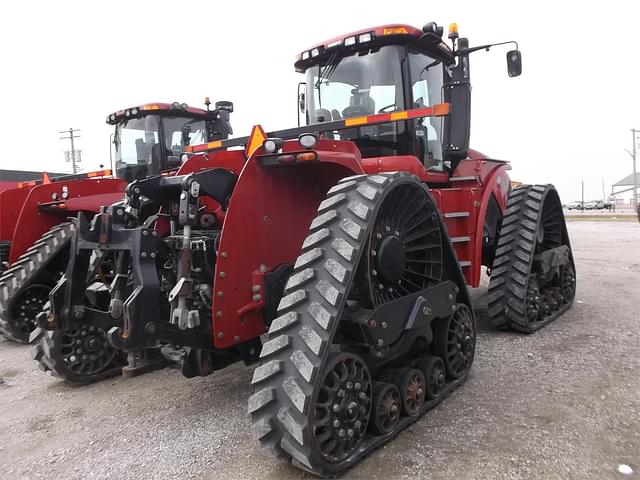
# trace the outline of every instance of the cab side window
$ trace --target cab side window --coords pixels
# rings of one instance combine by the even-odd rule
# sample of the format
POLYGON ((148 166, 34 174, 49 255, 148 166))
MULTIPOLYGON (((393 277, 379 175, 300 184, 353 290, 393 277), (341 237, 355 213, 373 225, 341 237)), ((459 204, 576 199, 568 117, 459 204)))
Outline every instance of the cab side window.
MULTIPOLYGON (((441 62, 421 53, 410 52, 409 56, 412 91, 412 108, 422 108, 442 103, 443 67, 441 62)), ((422 160, 427 170, 437 172, 444 172, 444 166, 442 148, 442 133, 443 123, 441 117, 423 117, 415 120, 416 142, 416 153, 422 160)))

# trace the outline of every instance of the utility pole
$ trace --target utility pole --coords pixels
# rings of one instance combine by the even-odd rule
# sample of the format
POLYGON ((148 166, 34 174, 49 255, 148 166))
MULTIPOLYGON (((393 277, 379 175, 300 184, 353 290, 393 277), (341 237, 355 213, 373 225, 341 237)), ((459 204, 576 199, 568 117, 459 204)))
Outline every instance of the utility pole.
POLYGON ((640 132, 638 129, 632 128, 631 130, 633 138, 633 147, 632 152, 633 152, 632 156, 633 160, 633 202, 634 210, 637 210, 638 205, 637 188, 637 184, 636 161, 636 134, 640 132))
POLYGON ((72 164, 72 170, 73 174, 76 174, 78 169, 77 164, 77 160, 75 148, 74 143, 74 139, 79 138, 81 135, 75 135, 75 132, 79 132, 81 130, 77 129, 70 128, 69 130, 61 131, 58 133, 64 134, 68 134, 68 136, 59 137, 63 140, 70 140, 71 148, 70 156, 70 160, 72 164))
POLYGON ((583 179, 581 183, 582 187, 582 194, 581 207, 582 207, 581 211, 584 212, 584 182, 583 179))

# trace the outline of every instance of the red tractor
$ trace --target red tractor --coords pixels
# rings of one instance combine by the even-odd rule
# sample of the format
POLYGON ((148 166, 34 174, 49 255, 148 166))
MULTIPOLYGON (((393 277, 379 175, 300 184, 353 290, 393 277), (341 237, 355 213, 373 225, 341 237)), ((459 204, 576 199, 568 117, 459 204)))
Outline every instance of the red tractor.
MULTIPOLYGON (((170 346, 183 348, 183 373, 188 377, 208 374, 239 360, 257 363, 248 404, 255 436, 275 455, 319 475, 338 476, 433 408, 466 379, 474 358, 477 325, 466 285, 479 285, 482 264, 491 269, 490 312, 492 324, 532 332, 558 316, 572 305, 575 289, 574 266, 558 194, 552 186, 522 186, 510 191, 508 164, 469 149, 470 107, 469 54, 495 45, 471 46, 451 30, 452 49, 443 40, 443 30, 432 22, 420 30, 406 25, 389 25, 362 30, 326 41, 302 52, 294 66, 306 76, 306 88, 298 99, 309 125, 266 134, 257 125, 249 138, 226 140, 189 148, 193 154, 174 176, 157 176, 129 183, 124 204, 114 205, 90 220, 79 214, 67 272, 51 293, 51 312, 39 314, 38 325, 52 331, 87 328, 107 329, 110 346, 127 351, 170 346), (110 288, 88 276, 93 252, 115 257, 110 288)), ((520 75, 521 57, 517 47, 507 55, 510 76, 520 75)))
POLYGON ((65 176, 39 181, 24 182, 20 187, 0 193, 1 214, 0 225, 0 273, 0 332, 10 339, 27 344, 31 332, 35 326, 35 317, 47 300, 49 292, 66 268, 69 240, 75 225, 68 219, 82 212, 96 214, 102 205, 110 205, 123 199, 125 186, 134 179, 158 174, 162 171, 175 170, 180 166, 183 148, 191 142, 198 143, 225 138, 232 131, 228 120, 232 105, 228 102, 220 102, 213 111, 194 108, 176 102, 172 104, 156 103, 143 105, 116 112, 107 117, 107 123, 116 126, 113 141, 115 153, 115 178, 110 170, 65 176))

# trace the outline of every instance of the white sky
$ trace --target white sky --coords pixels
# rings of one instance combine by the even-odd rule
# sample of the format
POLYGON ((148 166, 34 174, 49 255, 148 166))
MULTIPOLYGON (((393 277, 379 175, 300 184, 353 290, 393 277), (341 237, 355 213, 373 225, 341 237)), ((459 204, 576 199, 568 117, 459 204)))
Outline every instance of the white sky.
POLYGON ((506 73, 505 48, 472 55, 472 147, 494 157, 513 161, 512 178, 529 183, 554 182, 565 203, 580 198, 580 180, 585 180, 585 199, 602 198, 602 177, 608 194, 611 184, 631 172, 631 159, 623 149, 631 149, 631 127, 640 128, 640 72, 638 27, 640 4, 637 0, 501 2, 495 1, 329 1, 309 2, 187 1, 1 1, 0 5, 0 130, 5 151, 0 158, 0 168, 69 171, 62 152, 69 147, 58 132, 71 126, 83 130, 77 146, 83 150, 85 171, 109 163, 110 127, 103 122, 109 112, 152 101, 178 101, 201 107, 204 97, 234 101, 232 123, 237 137, 248 134, 253 123, 261 123, 267 131, 296 125, 296 85, 303 78, 292 69, 295 55, 309 45, 361 28, 400 21, 418 27, 431 20, 445 27, 456 20, 462 36, 469 37, 472 45, 516 39, 523 53, 523 76, 511 80, 506 73))

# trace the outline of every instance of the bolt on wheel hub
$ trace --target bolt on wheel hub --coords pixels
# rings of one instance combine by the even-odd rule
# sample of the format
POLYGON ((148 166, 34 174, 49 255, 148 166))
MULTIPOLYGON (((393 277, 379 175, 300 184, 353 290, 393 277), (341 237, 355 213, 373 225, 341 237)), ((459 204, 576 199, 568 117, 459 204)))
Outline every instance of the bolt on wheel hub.
POLYGON ((383 238, 377 250, 376 260, 376 264, 383 280, 388 283, 397 283, 402 277, 405 267, 405 253, 403 244, 399 237, 394 235, 390 235, 383 238))
POLYGON ((336 463, 342 461, 354 452, 364 436, 369 419, 371 407, 371 382, 369 373, 367 368, 360 358, 353 354, 340 353, 327 366, 324 380, 318 392, 313 408, 315 412, 313 427, 315 440, 323 457, 328 461, 336 463))

